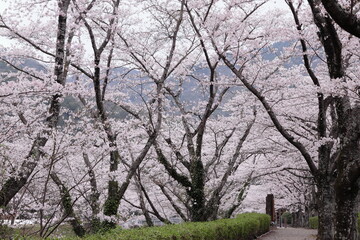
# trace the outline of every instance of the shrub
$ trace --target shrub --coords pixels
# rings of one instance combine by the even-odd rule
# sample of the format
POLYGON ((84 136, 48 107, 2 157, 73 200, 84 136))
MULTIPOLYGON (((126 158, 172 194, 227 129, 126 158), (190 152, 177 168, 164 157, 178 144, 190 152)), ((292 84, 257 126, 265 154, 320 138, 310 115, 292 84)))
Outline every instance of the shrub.
POLYGON ((318 216, 314 216, 316 217, 310 217, 309 220, 309 227, 312 229, 317 229, 318 227, 318 216))
POLYGON ((148 227, 133 229, 122 230, 120 229, 114 229, 107 233, 90 235, 84 238, 87 240, 99 240, 103 239, 116 240, 206 240, 249 240, 266 232, 269 230, 270 222, 270 216, 263 214, 251 213, 239 214, 236 218, 228 219, 224 219, 208 222, 191 222, 174 225, 168 225, 156 227, 148 227))

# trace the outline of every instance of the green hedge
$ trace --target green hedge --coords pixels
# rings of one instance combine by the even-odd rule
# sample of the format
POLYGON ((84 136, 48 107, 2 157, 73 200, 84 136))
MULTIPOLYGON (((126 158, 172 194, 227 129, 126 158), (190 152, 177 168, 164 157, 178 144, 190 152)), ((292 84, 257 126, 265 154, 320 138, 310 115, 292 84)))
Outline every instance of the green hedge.
MULTIPOLYGON (((309 227, 313 229, 317 229, 318 227, 318 217, 316 216, 314 217, 310 217, 309 220, 309 227)), ((358 231, 360 234, 360 212, 358 215, 358 223, 357 228, 358 226, 358 231)))
POLYGON ((224 219, 208 222, 192 222, 173 225, 168 225, 157 227, 148 227, 133 229, 128 229, 124 230, 118 229, 113 230, 104 234, 100 234, 90 235, 85 237, 86 240, 156 240, 249 240, 266 232, 269 231, 270 222, 270 218, 267 214, 249 213, 239 215, 235 218, 231 219, 224 219))
POLYGON ((309 220, 309 227, 312 229, 318 229, 318 216, 314 216, 316 217, 310 217, 309 220))

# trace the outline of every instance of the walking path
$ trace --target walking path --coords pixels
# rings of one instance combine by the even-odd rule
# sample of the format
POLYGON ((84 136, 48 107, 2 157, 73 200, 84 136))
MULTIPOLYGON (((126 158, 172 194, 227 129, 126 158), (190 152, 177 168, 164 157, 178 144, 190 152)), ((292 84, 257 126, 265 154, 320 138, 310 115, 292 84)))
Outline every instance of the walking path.
POLYGON ((315 240, 316 238, 317 230, 312 229, 296 228, 292 228, 288 227, 290 228, 280 228, 274 229, 269 232, 258 238, 258 240, 315 240))

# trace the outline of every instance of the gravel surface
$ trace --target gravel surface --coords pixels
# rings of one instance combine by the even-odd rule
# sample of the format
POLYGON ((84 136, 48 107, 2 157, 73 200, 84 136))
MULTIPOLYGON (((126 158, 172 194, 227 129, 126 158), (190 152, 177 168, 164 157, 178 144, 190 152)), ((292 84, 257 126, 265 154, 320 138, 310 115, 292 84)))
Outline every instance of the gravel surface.
POLYGON ((317 230, 300 228, 278 228, 272 230, 266 234, 265 234, 257 239, 261 240, 315 240, 316 238, 317 230))

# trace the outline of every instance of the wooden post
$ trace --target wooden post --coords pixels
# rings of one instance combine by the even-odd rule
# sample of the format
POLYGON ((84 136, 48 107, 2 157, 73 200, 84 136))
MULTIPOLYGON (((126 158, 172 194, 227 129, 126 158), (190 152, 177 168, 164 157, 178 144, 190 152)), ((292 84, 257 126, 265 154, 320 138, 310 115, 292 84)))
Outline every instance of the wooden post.
POLYGON ((274 195, 272 194, 268 194, 266 198, 266 214, 270 215, 272 223, 273 222, 275 222, 275 216, 274 199, 274 195))

